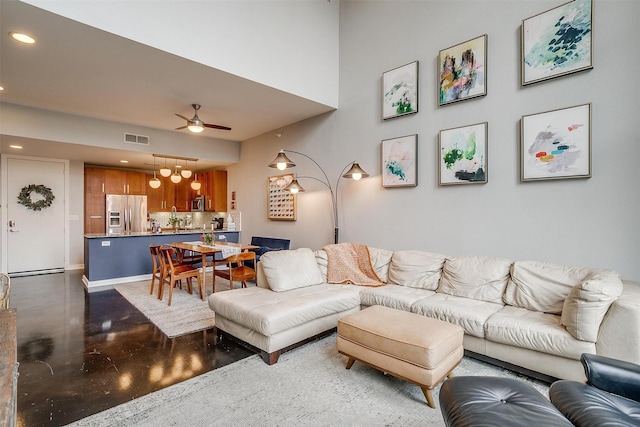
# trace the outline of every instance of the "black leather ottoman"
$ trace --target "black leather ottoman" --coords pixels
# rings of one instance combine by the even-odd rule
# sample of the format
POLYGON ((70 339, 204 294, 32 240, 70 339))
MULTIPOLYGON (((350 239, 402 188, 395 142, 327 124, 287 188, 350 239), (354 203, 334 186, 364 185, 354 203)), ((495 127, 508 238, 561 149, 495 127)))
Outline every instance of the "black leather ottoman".
POLYGON ((521 381, 508 378, 477 376, 462 376, 448 379, 441 386, 439 397, 440 408, 445 424, 450 427, 483 426, 489 427, 520 426, 574 426, 544 396, 531 386, 521 381))

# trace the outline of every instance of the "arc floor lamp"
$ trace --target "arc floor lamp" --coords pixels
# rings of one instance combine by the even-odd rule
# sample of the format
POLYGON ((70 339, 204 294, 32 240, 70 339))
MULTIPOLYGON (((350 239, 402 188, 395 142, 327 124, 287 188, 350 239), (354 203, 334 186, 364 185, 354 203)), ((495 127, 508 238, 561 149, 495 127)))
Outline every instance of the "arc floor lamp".
MULTIPOLYGON (((282 170, 297 166, 287 157, 286 153, 290 153, 302 156, 312 161, 321 170, 324 179, 311 176, 299 176, 298 179, 312 179, 321 183, 329 189, 333 211, 334 233, 334 243, 338 243, 339 235, 338 203, 337 196, 338 188, 341 178, 345 178, 357 180, 371 176, 362 169, 356 161, 351 162, 344 167, 336 182, 335 191, 324 169, 311 157, 303 153, 291 150, 287 150, 281 149, 276 157, 268 166, 282 170)), ((298 182, 295 178, 284 190, 289 191, 293 194, 306 191, 298 182)))

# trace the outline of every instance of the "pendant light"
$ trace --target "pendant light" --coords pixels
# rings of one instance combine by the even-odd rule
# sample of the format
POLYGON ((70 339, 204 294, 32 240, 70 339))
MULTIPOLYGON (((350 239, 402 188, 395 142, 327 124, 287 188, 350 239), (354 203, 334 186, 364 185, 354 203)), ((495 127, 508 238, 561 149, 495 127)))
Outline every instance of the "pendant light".
POLYGON ((160 187, 161 186, 161 182, 156 176, 156 171, 155 166, 156 168, 155 161, 155 156, 154 159, 154 177, 149 180, 149 186, 154 189, 156 189, 160 187))
POLYGON ((171 169, 166 166, 166 156, 165 158, 165 163, 164 167, 160 169, 160 175, 162 175, 164 177, 169 177, 171 174, 171 169))
POLYGON ((195 191, 199 191, 201 187, 201 183, 199 182, 197 177, 197 173, 196 172, 194 181, 192 181, 190 185, 193 190, 195 191))
POLYGON ((182 168, 181 172, 180 173, 183 178, 187 179, 191 177, 192 175, 192 171, 188 169, 188 161, 185 161, 185 168, 182 168))

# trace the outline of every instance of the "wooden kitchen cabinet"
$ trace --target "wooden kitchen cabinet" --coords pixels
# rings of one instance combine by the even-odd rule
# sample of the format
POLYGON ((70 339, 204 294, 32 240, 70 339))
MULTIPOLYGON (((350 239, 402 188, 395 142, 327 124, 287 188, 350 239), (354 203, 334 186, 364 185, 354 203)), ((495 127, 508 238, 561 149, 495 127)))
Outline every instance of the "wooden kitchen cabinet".
POLYGON ((106 228, 105 209, 105 169, 97 168, 85 168, 84 179, 85 190, 84 207, 84 231, 86 234, 101 233, 105 233, 106 228))
POLYGON ((206 211, 217 212, 227 212, 227 172, 223 170, 211 170, 202 174, 200 179, 203 185, 204 193, 201 188, 201 194, 205 194, 206 211))
MULTIPOLYGON (((149 213, 156 212, 167 212, 171 211, 171 207, 175 204, 175 184, 171 181, 169 177, 163 177, 157 174, 157 178, 161 181, 161 187, 154 189, 146 185, 145 189, 147 197, 147 210, 149 213)), ((154 176, 152 175, 146 175, 146 182, 154 176)))
POLYGON ((178 212, 191 212, 191 205, 190 207, 191 199, 195 196, 195 192, 191 189, 190 184, 193 179, 191 178, 187 179, 183 179, 177 184, 170 183, 175 187, 175 205, 178 212))
POLYGON ((105 169, 105 190, 106 194, 121 194, 144 195, 146 194, 146 174, 142 172, 127 171, 121 170, 105 169))

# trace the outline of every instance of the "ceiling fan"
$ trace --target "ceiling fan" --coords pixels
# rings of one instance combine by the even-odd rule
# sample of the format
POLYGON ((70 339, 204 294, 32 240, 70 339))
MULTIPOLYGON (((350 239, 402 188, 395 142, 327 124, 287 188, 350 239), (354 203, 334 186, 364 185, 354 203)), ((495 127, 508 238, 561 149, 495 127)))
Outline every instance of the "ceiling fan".
POLYGON ((204 131, 204 127, 223 130, 231 130, 231 128, 229 127, 218 125, 205 123, 199 118, 197 113, 200 108, 200 104, 191 104, 194 109, 194 116, 190 119, 180 114, 174 114, 188 122, 186 125, 176 128, 176 130, 187 128, 192 132, 197 133, 204 131))

